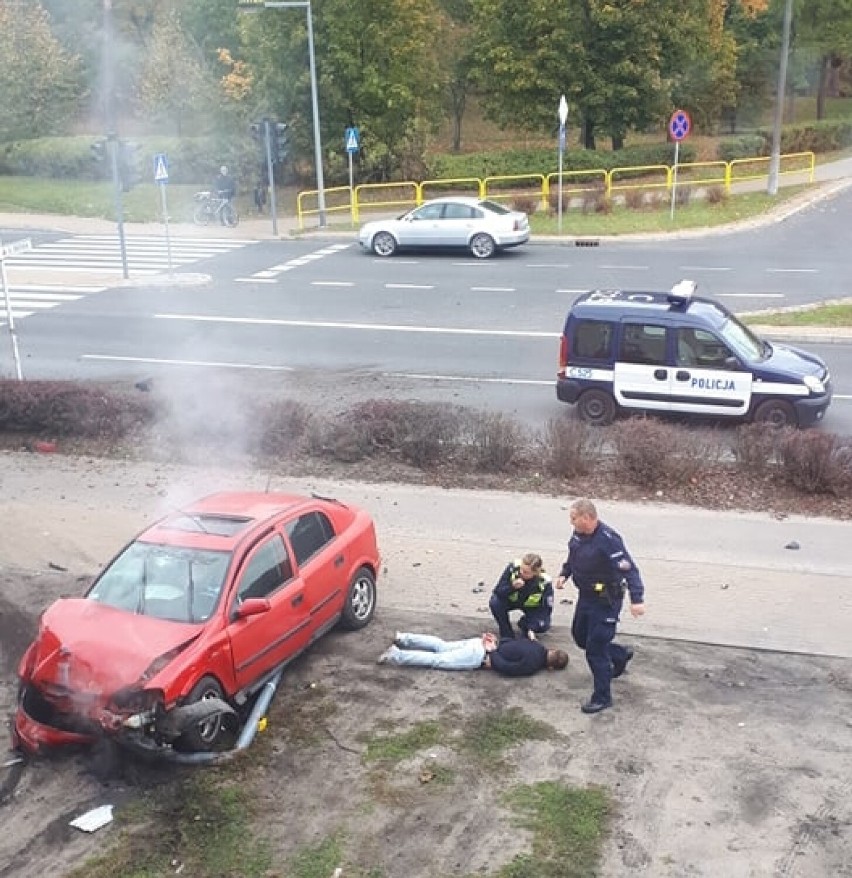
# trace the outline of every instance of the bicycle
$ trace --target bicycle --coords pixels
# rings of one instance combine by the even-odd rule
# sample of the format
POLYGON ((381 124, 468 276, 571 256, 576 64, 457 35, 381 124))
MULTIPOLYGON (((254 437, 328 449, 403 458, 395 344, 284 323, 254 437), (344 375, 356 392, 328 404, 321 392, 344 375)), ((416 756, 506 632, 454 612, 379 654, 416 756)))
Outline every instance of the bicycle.
POLYGON ((239 221, 238 213, 230 199, 218 196, 209 191, 199 191, 193 197, 197 203, 193 215, 193 220, 196 224, 204 226, 217 219, 223 225, 229 227, 235 227, 239 221))

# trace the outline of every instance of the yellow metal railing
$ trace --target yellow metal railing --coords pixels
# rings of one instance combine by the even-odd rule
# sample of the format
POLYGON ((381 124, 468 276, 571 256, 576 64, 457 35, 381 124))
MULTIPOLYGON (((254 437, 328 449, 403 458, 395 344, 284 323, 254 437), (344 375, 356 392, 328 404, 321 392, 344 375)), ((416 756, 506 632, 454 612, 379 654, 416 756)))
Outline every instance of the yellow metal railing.
MULTIPOLYGON (((325 189, 327 213, 349 211, 353 224, 358 223, 361 210, 379 210, 390 207, 414 207, 426 201, 426 189, 437 194, 474 194, 478 198, 508 199, 522 195, 540 198, 543 209, 548 209, 551 194, 558 181, 558 172, 545 175, 535 174, 491 176, 484 178, 452 178, 436 180, 360 184, 351 190, 348 186, 325 189), (514 185, 524 183, 536 183, 532 186, 514 185), (505 191, 500 190, 503 185, 510 187, 505 191)), ((615 192, 643 189, 672 189, 674 168, 666 165, 644 165, 606 169, 564 170, 562 174, 563 196, 602 189, 608 196, 615 192)), ((681 163, 677 164, 677 184, 693 186, 722 185, 728 193, 734 183, 769 177, 770 157, 755 157, 734 160, 681 163)), ((807 174, 809 183, 814 182, 816 157, 812 151, 780 155, 780 175, 807 174)), ((304 228, 305 217, 319 213, 317 190, 306 190, 297 196, 297 213, 300 229, 304 228)))

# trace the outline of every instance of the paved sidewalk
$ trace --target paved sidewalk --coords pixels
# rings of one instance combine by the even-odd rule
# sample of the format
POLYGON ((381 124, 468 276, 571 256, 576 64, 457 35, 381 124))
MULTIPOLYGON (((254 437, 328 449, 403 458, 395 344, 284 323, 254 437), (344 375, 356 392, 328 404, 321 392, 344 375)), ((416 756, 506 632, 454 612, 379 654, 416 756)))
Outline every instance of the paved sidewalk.
MULTIPOLYGON (((0 454, 0 479, 4 500, 0 510, 0 559, 5 565, 44 570, 51 562, 68 568, 71 574, 91 574, 148 521, 206 493, 230 488, 318 493, 363 505, 375 516, 383 557, 380 605, 410 613, 413 629, 422 612, 452 613, 470 619, 472 628, 491 628, 487 605, 491 587, 507 561, 527 551, 540 552, 551 575, 558 573, 569 535, 568 498, 504 492, 455 490, 394 484, 367 484, 316 479, 290 479, 250 470, 179 467, 167 464, 67 458, 62 455, 0 454)), ((852 556, 848 551, 852 522, 801 517, 777 518, 769 514, 721 512, 656 503, 640 504, 600 503, 600 517, 622 533, 647 583, 647 616, 637 621, 625 614, 622 629, 628 636, 647 636, 852 658, 849 622, 852 617, 852 556)), ((558 592, 553 642, 568 640, 573 587, 558 592)))

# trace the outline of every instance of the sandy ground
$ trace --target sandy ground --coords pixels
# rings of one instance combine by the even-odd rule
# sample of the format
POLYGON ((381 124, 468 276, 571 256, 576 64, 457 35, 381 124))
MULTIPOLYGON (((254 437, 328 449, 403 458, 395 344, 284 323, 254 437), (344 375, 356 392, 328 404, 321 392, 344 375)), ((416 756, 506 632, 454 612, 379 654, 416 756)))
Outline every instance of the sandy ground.
MULTIPOLYGON (((428 554, 425 534, 412 536, 412 561, 392 556, 381 580, 380 609, 372 625, 361 633, 330 635, 290 668, 275 704, 261 764, 251 774, 258 801, 270 806, 257 832, 268 837, 281 864, 300 846, 342 829, 349 834, 348 856, 361 867, 377 866, 387 878, 428 878, 487 873, 529 846, 529 836, 510 827, 513 816, 500 803, 500 792, 514 785, 542 780, 603 784, 611 790, 618 808, 601 873, 605 878, 628 875, 743 878, 852 876, 852 718, 852 664, 849 659, 744 649, 638 636, 636 627, 624 626, 638 654, 629 673, 615 684, 616 708, 591 719, 577 709, 589 692, 589 675, 581 655, 572 647, 570 668, 522 682, 504 680, 488 672, 445 673, 388 668, 374 663, 397 629, 428 630, 452 637, 475 633, 487 623, 471 600, 470 571, 455 570, 441 554, 428 554), (554 727, 553 740, 518 742, 504 768, 486 772, 448 747, 428 751, 389 770, 380 782, 363 760, 364 737, 389 724, 400 730, 421 719, 442 719, 461 727, 469 717, 514 706, 554 727), (406 575, 424 569, 438 582, 461 578, 466 600, 446 599, 439 614, 425 612, 406 575), (315 716, 316 736, 307 743, 288 739, 287 716, 315 716), (439 763, 453 772, 450 785, 420 782, 422 769, 439 763)), ((35 630, 39 612, 57 595, 80 593, 91 576, 144 521, 192 496, 247 479, 245 474, 199 470, 182 472, 166 465, 116 465, 90 459, 75 460, 19 455, 3 458, 0 469, 0 714, 9 715, 14 703, 14 665, 35 630)), ((60 876, 111 841, 115 826, 88 836, 68 827, 68 821, 88 808, 109 801, 119 804, 158 778, 134 766, 106 783, 97 779, 89 756, 70 756, 28 764, 13 789, 9 771, 0 783, 0 877, 60 876)), ((568 647, 569 607, 565 607, 546 642, 568 647)))

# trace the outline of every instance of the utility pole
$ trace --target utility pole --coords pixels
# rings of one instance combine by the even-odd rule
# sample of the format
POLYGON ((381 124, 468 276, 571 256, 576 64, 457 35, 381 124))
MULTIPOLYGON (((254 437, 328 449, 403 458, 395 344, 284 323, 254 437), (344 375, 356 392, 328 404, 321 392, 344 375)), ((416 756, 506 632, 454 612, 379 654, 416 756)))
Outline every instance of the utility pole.
POLYGON ((779 182, 780 166, 781 134, 783 123, 783 115, 786 90, 786 83, 792 15, 792 0, 786 0, 782 28, 782 43, 776 99, 767 193, 772 196, 777 195, 779 182))

